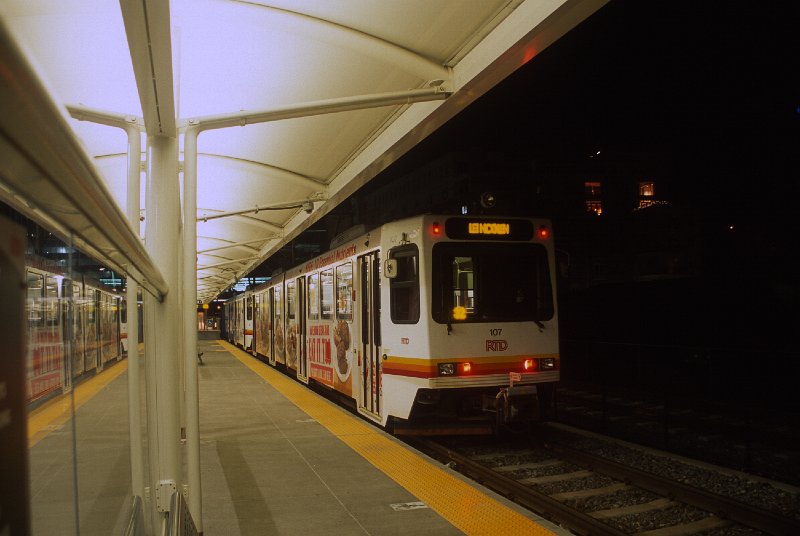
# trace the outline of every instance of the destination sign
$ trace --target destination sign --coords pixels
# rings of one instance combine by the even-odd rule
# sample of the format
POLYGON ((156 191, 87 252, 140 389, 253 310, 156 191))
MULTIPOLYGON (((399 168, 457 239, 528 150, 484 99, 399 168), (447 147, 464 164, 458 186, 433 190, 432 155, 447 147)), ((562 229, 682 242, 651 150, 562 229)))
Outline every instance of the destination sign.
POLYGON ((506 219, 501 218, 482 220, 470 218, 448 218, 445 224, 445 231, 448 238, 467 240, 506 240, 525 241, 533 239, 533 224, 528 220, 506 219))
POLYGON ((506 235, 510 234, 510 224, 506 223, 476 222, 470 222, 468 225, 468 233, 472 235, 506 235))

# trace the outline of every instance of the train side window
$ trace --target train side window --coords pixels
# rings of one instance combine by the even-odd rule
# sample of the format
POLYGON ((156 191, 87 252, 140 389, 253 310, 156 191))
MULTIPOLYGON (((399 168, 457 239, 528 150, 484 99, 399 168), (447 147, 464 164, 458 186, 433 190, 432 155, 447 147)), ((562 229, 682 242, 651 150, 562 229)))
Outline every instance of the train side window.
POLYGON ((308 278, 308 318, 312 320, 317 320, 319 317, 319 274, 311 274, 308 278))
POLYGON ((336 313, 337 319, 344 320, 352 320, 353 271, 352 270, 352 263, 347 263, 336 267, 336 304, 337 302, 336 313))
POLYGON ((42 296, 44 285, 44 280, 43 275, 31 272, 27 272, 27 296, 28 320, 31 327, 43 325, 44 320, 42 296))
POLYGON ((326 270, 321 273, 321 319, 333 319, 333 274, 332 270, 326 270))
POLYGON ((274 300, 274 307, 273 307, 276 320, 276 329, 282 329, 281 318, 283 314, 281 292, 282 290, 280 286, 274 287, 274 292, 273 296, 274 300))
POLYGON ((295 282, 291 281, 286 283, 286 291, 287 311, 287 315, 288 319, 295 319, 296 302, 296 291, 295 282))
POLYGON ((415 324, 419 321, 420 311, 420 303, 418 249, 416 245, 410 244, 392 249, 389 253, 389 258, 397 260, 397 276, 390 280, 390 310, 392 322, 396 324, 415 324))
POLYGON ((48 275, 46 279, 45 301, 46 312, 45 317, 47 324, 55 326, 59 323, 58 312, 58 282, 56 278, 48 275))
POLYGON ((253 300, 252 296, 248 296, 246 300, 246 306, 245 304, 246 312, 246 320, 251 321, 253 318, 253 300))

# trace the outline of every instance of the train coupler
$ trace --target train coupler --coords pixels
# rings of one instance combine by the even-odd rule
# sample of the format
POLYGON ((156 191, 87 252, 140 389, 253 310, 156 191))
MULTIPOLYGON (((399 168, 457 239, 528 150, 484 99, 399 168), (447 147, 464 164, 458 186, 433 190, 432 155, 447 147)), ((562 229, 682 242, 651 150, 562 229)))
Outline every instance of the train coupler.
POLYGON ((513 385, 506 388, 501 388, 494 397, 483 395, 482 410, 489 415, 493 415, 496 428, 503 424, 515 422, 537 420, 539 415, 538 392, 536 385, 513 385))

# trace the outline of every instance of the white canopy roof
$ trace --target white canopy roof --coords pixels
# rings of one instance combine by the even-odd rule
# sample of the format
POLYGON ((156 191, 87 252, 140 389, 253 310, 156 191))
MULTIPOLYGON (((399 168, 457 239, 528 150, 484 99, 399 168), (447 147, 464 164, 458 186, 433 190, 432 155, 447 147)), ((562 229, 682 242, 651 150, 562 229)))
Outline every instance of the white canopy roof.
MULTIPOLYGON (((0 10, 5 25, 44 84, 55 104, 72 115, 67 121, 119 208, 126 206, 128 136, 123 130, 85 120, 97 112, 128 117, 148 135, 178 136, 190 123, 215 128, 201 133, 198 143, 198 299, 208 301, 300 233, 453 116, 600 7, 605 0, 171 0, 3 0, 0 10)), ((13 188, 15 177, 6 169, 4 179, 19 198, 22 187, 13 188)), ((106 252, 122 244, 93 243, 95 251, 106 252)))

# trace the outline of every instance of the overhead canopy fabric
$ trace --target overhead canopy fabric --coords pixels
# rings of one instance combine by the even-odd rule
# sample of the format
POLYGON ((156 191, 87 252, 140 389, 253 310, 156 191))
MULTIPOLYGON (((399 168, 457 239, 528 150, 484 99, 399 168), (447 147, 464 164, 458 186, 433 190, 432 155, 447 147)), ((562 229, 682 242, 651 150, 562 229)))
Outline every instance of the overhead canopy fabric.
MULTIPOLYGON (((4 0, 0 14, 59 105, 70 108, 69 124, 119 207, 126 207, 127 137, 123 130, 85 120, 95 109, 133 118, 151 135, 178 135, 192 124, 203 131, 198 140, 197 203, 198 299, 208 301, 280 248, 457 113, 603 5, 604 0, 348 0, 336 1, 296 0, 174 0, 170 3, 154 0, 4 0)), ((109 244, 93 244, 98 251, 110 250, 109 244)))

